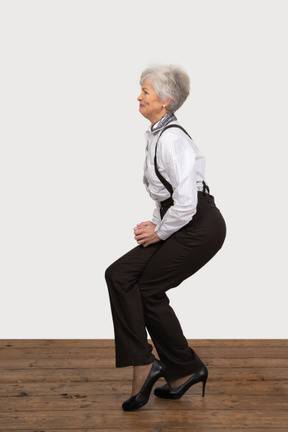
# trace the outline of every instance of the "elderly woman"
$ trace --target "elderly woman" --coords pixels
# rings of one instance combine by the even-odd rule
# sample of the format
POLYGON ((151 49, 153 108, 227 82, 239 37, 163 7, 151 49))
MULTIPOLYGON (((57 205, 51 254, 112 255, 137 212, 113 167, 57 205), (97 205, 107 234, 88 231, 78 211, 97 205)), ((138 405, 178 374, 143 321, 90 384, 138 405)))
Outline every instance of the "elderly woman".
MULTIPOLYGON (((143 73, 140 80, 141 92, 138 98, 140 113, 152 123, 146 134, 147 139, 144 181, 148 192, 156 204, 152 220, 139 223, 134 229, 134 236, 138 245, 111 265, 106 271, 105 275, 108 287, 115 333, 116 367, 133 366, 132 396, 122 404, 123 410, 130 411, 140 408, 148 402, 153 385, 161 376, 168 383, 155 389, 154 394, 160 398, 175 399, 179 398, 194 384, 202 382, 202 396, 204 396, 206 382, 208 374, 207 368, 194 351, 189 347, 179 322, 169 302, 166 292, 196 272, 210 260, 222 246, 226 233, 225 222, 214 201, 205 182, 205 159, 189 135, 178 123, 174 113, 179 109, 189 94, 190 80, 186 73, 179 68, 172 65, 167 66, 158 65, 147 68, 143 73), (154 358, 151 345, 147 340, 147 330, 153 342, 160 360, 154 358)), ((187 301, 191 303, 191 310, 205 307, 205 299, 203 293, 194 293, 187 301)))

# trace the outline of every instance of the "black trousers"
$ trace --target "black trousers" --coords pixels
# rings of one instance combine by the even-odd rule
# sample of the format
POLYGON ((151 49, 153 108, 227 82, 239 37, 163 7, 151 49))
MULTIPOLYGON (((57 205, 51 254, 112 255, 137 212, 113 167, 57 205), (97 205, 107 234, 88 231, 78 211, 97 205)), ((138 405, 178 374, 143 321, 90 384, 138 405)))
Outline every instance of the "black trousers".
MULTIPOLYGON (((166 377, 168 381, 193 373, 198 369, 201 362, 194 350, 189 347, 179 322, 169 303, 166 291, 177 286, 184 280, 194 274, 212 258, 222 246, 226 235, 226 227, 224 219, 215 204, 212 196, 199 191, 198 198, 197 212, 189 223, 166 240, 145 247, 137 246, 108 267, 105 274, 108 287, 115 333, 116 367, 144 365, 153 362, 152 346, 147 342, 147 329, 151 337, 160 359, 166 366, 166 377)), ((203 307, 206 300, 202 292, 193 292, 189 301, 191 305, 191 311, 198 307, 203 307)))

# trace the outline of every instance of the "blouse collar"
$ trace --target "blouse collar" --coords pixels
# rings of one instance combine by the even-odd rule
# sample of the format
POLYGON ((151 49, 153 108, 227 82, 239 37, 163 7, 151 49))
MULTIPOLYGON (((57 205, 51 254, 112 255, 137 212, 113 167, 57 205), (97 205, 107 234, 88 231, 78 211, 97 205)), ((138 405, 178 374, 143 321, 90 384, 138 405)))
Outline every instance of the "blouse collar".
POLYGON ((151 132, 155 132, 164 127, 169 123, 173 121, 177 121, 177 119, 174 113, 168 113, 164 115, 158 122, 151 126, 151 132))

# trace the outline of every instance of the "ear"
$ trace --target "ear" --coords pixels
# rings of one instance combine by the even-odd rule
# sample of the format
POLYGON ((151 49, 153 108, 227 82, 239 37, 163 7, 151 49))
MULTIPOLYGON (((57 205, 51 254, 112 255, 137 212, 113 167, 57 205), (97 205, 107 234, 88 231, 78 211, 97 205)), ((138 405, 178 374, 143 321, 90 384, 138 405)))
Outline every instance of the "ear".
POLYGON ((163 106, 163 108, 167 109, 168 105, 171 103, 172 99, 170 97, 169 100, 168 98, 166 102, 165 100, 165 103, 161 106, 163 106))
POLYGON ((170 97, 165 103, 166 108, 172 101, 172 100, 170 97))

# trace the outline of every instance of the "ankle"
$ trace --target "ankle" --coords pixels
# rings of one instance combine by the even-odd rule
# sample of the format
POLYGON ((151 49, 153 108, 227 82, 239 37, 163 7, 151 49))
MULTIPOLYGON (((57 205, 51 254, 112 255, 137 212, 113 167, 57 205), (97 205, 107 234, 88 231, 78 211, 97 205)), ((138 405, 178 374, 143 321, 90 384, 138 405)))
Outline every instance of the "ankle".
POLYGON ((187 380, 191 378, 193 374, 192 374, 182 377, 179 378, 174 380, 170 380, 169 383, 170 387, 172 388, 176 388, 184 384, 187 380))
POLYGON ((141 389, 146 380, 147 376, 148 376, 153 364, 152 362, 151 364, 138 366, 134 366, 133 371, 132 393, 132 396, 135 396, 141 389))

